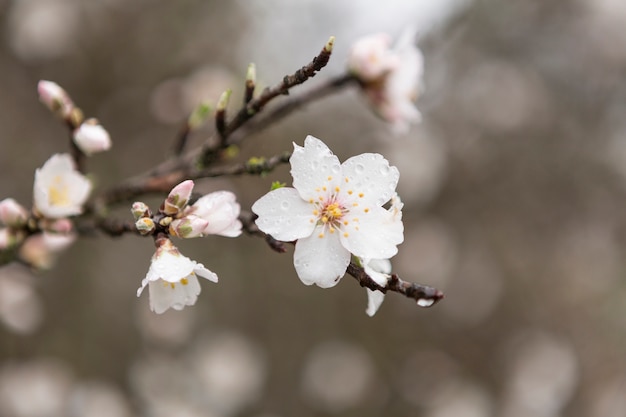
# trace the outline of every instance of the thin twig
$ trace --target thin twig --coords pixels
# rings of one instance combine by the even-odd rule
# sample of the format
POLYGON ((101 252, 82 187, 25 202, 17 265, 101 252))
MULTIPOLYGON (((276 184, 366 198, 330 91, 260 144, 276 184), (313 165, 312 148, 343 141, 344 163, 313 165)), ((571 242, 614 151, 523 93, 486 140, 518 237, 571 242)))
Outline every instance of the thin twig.
MULTIPOLYGON (((351 261, 346 272, 357 280, 361 286, 369 289, 373 291, 380 291, 384 293, 389 291, 401 294, 408 298, 415 300, 416 304, 421 307, 431 307, 439 301, 444 298, 443 292, 435 288, 416 283, 404 281, 396 274, 392 274, 385 287, 380 286, 365 272, 364 268, 351 261)), ((281 253, 285 252, 284 244, 261 231, 254 222, 257 216, 252 213, 246 213, 240 214, 240 220, 242 223, 244 231, 253 236, 263 237, 271 248, 276 251, 281 253)))

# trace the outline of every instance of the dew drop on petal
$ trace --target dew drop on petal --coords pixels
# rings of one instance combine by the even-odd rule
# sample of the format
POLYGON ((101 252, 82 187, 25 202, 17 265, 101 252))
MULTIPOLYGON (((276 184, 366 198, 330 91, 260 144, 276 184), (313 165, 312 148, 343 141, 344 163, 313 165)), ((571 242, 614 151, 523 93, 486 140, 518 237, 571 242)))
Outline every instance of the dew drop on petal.
POLYGON ((341 169, 340 165, 333 165, 331 169, 334 174, 339 173, 341 169))
POLYGON ((290 203, 287 201, 282 201, 280 205, 280 207, 284 210, 288 210, 290 206, 290 203))
POLYGON ((435 299, 421 298, 416 301, 418 306, 426 308, 431 306, 435 303, 435 299))
POLYGON ((357 173, 361 173, 363 172, 365 168, 364 169, 364 165, 359 163, 355 165, 355 170, 357 173))
POLYGON ((382 164, 379 169, 380 174, 385 176, 389 174, 390 172, 390 167, 386 164, 382 164))
POLYGON ((314 171, 315 170, 319 167, 319 161, 315 160, 311 162, 311 167, 314 171))

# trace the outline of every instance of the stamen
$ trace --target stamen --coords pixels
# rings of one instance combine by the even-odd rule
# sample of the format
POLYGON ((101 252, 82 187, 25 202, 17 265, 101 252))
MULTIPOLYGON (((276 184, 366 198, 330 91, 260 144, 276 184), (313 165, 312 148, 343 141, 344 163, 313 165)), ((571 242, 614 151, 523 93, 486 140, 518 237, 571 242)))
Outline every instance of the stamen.
POLYGON ((359 193, 358 197, 359 196, 361 198, 365 197, 364 196, 364 193, 359 193))
POLYGON ((188 285, 188 280, 186 278, 182 278, 180 281, 181 284, 185 286, 186 285, 188 285))
POLYGON ((317 236, 320 238, 324 238, 324 233, 321 233, 317 236))
POLYGON ((335 192, 338 192, 336 193, 340 192, 340 187, 336 186, 335 188, 335 192))
POLYGON ((369 211, 369 208, 365 208, 364 211, 366 213, 370 212, 369 211))
POLYGON ((328 176, 327 179, 329 181, 333 180, 332 179, 332 176, 328 176))
POLYGON ((343 236, 347 238, 349 235, 346 231, 343 235, 343 236))

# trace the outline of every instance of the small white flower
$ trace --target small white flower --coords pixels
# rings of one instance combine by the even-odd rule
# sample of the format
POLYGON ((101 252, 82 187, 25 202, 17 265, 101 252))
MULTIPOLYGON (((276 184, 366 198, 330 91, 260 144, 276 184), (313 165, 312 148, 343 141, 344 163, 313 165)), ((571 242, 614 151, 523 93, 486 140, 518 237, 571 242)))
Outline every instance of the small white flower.
POLYGON ((170 308, 181 310, 186 306, 194 305, 201 290, 197 277, 198 275, 213 282, 217 282, 218 278, 216 274, 207 269, 202 265, 182 255, 169 239, 163 238, 158 242, 159 246, 152 258, 149 270, 140 287, 137 291, 138 298, 147 285, 149 289, 150 309, 159 315, 170 308))
POLYGON ((208 222, 202 233, 203 235, 214 234, 229 237, 238 237, 241 233, 242 224, 238 219, 240 212, 240 205, 237 203, 235 194, 228 191, 218 191, 206 195, 197 200, 192 206, 186 209, 186 215, 191 214, 208 222))
POLYGON ((402 221, 391 221, 389 211, 382 207, 394 195, 399 176, 398 170, 379 154, 367 153, 350 158, 342 164, 324 143, 309 135, 302 148, 294 143, 294 151, 290 161, 294 188, 286 187, 273 190, 261 198, 251 208, 259 217, 255 222, 261 230, 281 241, 297 241, 294 256, 294 265, 300 279, 307 285, 314 284, 326 288, 334 286, 345 273, 352 254, 366 259, 387 259, 397 254, 397 245, 403 241, 402 221))
POLYGON ((366 56, 368 52, 376 64, 366 65, 362 64, 356 68, 350 67, 352 72, 356 75, 363 84, 364 91, 376 113, 382 118, 391 124, 396 132, 403 133, 407 131, 411 123, 418 123, 421 119, 421 115, 414 103, 422 89, 422 82, 424 67, 424 59, 422 53, 413 43, 414 32, 408 29, 401 37, 393 49, 385 50, 384 35, 376 35, 364 38, 355 43, 349 63, 356 60, 362 61, 361 56, 366 56))
POLYGON ((60 218, 80 214, 83 206, 88 197, 91 190, 91 184, 88 179, 75 169, 71 156, 67 154, 55 154, 47 161, 42 168, 36 170, 34 186, 34 199, 35 207, 47 218, 60 218))
POLYGON ((73 140, 82 152, 89 156, 95 153, 109 150, 111 146, 111 140, 107 131, 93 119, 89 119, 81 124, 73 133, 73 140))

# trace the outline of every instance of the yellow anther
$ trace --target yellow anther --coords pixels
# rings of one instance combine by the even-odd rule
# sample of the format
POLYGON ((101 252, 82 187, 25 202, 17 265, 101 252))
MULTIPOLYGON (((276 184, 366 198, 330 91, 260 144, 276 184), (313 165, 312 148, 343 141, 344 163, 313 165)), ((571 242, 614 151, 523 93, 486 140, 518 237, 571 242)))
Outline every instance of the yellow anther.
POLYGON ((188 285, 188 280, 185 278, 184 278, 180 280, 180 283, 183 285, 188 285))
POLYGON ((319 196, 318 198, 320 201, 324 201, 324 197, 323 196, 319 196))
POLYGON ((329 219, 327 218, 329 217, 323 216, 322 219, 321 219, 323 223, 327 223, 329 219))
POLYGON ((311 205, 314 201, 315 200, 311 198, 310 200, 309 198, 309 203, 311 203, 311 205))
POLYGON ((331 234, 335 232, 335 229, 331 227, 330 229, 329 227, 329 231, 331 234))
POLYGON ((360 193, 357 195, 361 198, 364 197, 364 193, 360 193))
POLYGON ((357 204, 356 202, 351 205, 354 207, 358 206, 358 202, 357 204))
POLYGON ((317 216, 318 214, 319 216, 319 212, 317 209, 313 211, 313 215, 317 216))
POLYGON ((324 238, 324 233, 321 233, 317 236, 320 238, 324 238))
POLYGON ((345 221, 344 219, 343 224, 347 226, 349 223, 346 219, 345 221))
POLYGON ((370 212, 369 211, 369 208, 365 208, 364 211, 366 213, 370 212))
POLYGON ((348 192, 349 195, 352 195, 353 193, 352 189, 351 191, 350 189, 348 192))
POLYGON ((347 177, 345 177, 345 182, 348 183, 349 182, 349 178, 347 177))
POLYGON ((343 235, 343 236, 347 238, 349 235, 346 231, 343 235))
POLYGON ((175 283, 170 283, 170 285, 171 289, 175 289, 175 283))
POLYGON ((329 181, 333 180, 332 179, 332 176, 328 176, 327 179, 329 181))
POLYGON ((327 191, 327 187, 325 186, 321 188, 324 190, 322 191, 327 191))
POLYGON ((316 192, 320 192, 320 188, 318 186, 315 190, 316 192))
POLYGON ((335 188, 335 192, 338 192, 336 193, 340 192, 340 187, 336 186, 335 188))

